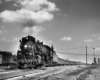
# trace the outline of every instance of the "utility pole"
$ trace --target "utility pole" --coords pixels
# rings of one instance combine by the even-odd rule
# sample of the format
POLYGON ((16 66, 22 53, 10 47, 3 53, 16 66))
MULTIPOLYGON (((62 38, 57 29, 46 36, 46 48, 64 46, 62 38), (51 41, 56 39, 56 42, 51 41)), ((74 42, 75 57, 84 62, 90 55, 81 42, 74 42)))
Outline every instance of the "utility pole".
POLYGON ((93 49, 94 59, 95 57, 95 48, 93 48, 93 49))
POLYGON ((87 64, 87 44, 86 46, 86 66, 87 64))

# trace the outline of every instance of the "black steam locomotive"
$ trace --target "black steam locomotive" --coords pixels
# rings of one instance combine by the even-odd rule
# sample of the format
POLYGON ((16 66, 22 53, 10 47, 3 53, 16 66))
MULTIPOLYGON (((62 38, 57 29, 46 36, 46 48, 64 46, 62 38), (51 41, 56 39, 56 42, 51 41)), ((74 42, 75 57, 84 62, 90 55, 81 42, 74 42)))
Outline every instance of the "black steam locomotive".
POLYGON ((41 42, 38 40, 36 40, 33 36, 29 36, 29 35, 25 37, 24 37, 20 40, 20 44, 19 49, 17 53, 17 56, 18 68, 36 68, 44 66, 48 66, 55 65, 57 62, 58 56, 57 56, 55 51, 54 50, 53 46, 49 47, 49 46, 43 44, 43 42, 41 42))

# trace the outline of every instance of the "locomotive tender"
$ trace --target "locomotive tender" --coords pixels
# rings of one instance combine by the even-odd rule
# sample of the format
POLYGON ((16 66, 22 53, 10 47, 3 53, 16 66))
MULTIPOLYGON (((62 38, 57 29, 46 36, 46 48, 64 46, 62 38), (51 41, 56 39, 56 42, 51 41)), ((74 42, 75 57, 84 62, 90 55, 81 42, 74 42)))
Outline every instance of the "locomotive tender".
POLYGON ((53 46, 49 47, 49 46, 43 44, 43 42, 39 42, 39 40, 36 40, 33 36, 29 36, 29 35, 25 37, 24 37, 20 40, 20 44, 19 49, 17 53, 17 58, 18 68, 36 68, 44 66, 49 66, 53 65, 57 63, 58 56, 57 56, 55 51, 54 50, 53 46))

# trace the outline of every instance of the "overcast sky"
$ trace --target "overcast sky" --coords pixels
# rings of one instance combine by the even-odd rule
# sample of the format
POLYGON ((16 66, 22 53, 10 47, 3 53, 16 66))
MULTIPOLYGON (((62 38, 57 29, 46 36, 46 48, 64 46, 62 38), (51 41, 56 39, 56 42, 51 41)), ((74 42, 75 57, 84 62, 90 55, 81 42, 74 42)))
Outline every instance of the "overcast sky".
POLYGON ((19 41, 23 36, 27 36, 29 34, 44 42, 44 44, 46 44, 50 46, 53 44, 56 51, 59 57, 66 59, 78 61, 85 61, 86 45, 88 45, 88 62, 92 62, 93 60, 93 49, 91 48, 95 47, 95 53, 97 54, 96 57, 100 57, 100 12, 100 0, 0 0, 0 50, 12 51, 15 55, 18 49, 19 41))

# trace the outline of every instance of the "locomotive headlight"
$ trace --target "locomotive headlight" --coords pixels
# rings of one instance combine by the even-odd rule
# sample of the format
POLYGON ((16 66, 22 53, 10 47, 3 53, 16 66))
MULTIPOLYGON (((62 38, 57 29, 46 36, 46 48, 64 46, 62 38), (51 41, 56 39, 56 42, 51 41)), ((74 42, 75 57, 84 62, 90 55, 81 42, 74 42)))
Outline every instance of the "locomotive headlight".
POLYGON ((24 48, 27 48, 29 46, 25 45, 24 44, 24 48))

